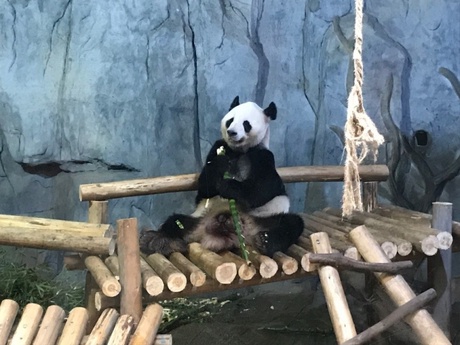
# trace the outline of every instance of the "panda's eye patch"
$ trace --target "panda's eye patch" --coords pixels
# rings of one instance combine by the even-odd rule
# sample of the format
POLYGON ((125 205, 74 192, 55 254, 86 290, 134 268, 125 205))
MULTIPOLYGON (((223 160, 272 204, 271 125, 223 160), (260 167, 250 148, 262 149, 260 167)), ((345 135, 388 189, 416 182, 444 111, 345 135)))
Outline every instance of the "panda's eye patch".
POLYGON ((250 132, 252 128, 251 124, 247 121, 244 121, 243 124, 244 129, 246 133, 249 133, 250 132))
POLYGON ((234 119, 235 118, 230 118, 232 119, 227 120, 225 124, 226 128, 230 128, 229 127, 233 121, 234 119))

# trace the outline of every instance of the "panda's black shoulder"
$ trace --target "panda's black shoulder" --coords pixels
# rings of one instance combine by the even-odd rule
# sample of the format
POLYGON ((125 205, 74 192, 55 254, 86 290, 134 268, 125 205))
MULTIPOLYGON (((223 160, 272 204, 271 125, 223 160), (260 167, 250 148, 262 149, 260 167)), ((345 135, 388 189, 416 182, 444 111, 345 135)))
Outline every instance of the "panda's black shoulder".
POLYGON ((252 163, 255 163, 263 165, 273 165, 274 167, 275 161, 274 154, 268 149, 261 145, 259 145, 249 149, 246 154, 252 163))

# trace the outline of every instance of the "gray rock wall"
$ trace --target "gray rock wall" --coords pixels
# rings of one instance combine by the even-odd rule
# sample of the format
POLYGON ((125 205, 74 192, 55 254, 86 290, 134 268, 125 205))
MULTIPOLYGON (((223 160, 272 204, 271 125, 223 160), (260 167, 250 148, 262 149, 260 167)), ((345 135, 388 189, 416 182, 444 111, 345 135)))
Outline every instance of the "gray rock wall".
MULTIPOLYGON (((342 160, 341 130, 345 121, 347 95, 352 82, 351 52, 353 45, 354 4, 350 0, 274 0, 212 1, 166 0, 144 1, 0 0, 0 213, 25 214, 66 219, 85 220, 87 205, 78 201, 78 185, 83 183, 195 172, 199 170, 212 142, 220 136, 219 123, 235 94, 243 100, 253 100, 263 106, 274 100, 279 107, 279 117, 272 125, 271 146, 279 166, 340 164, 342 160)), ((381 149, 380 161, 388 161, 393 175, 381 192, 382 198, 405 206, 427 211, 432 200, 439 198, 454 202, 456 218, 460 216, 459 178, 460 110, 459 62, 460 4, 457 0, 441 0, 435 3, 388 0, 366 2, 364 34, 365 102, 367 110, 387 139, 387 145, 381 149), (423 131, 415 142, 412 135, 419 130, 427 131, 426 144, 423 131)), ((111 202, 111 219, 136 216, 144 226, 157 226, 171 210, 187 212, 193 210, 193 193, 176 194, 115 200, 111 202)), ((328 205, 339 206, 341 194, 341 184, 291 184, 289 191, 295 211, 317 209, 328 205)))

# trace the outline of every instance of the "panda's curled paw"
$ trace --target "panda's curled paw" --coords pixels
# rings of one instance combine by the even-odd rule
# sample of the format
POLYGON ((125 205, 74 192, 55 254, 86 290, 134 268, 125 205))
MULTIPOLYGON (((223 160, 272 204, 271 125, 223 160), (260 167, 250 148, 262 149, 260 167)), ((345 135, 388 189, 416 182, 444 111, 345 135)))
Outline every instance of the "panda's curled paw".
POLYGON ((149 255, 155 253, 159 253, 168 256, 174 252, 178 252, 185 253, 187 250, 187 245, 185 241, 181 238, 175 238, 168 236, 164 233, 160 231, 148 230, 150 231, 142 231, 139 240, 140 250, 145 254, 149 255))
POLYGON ((269 231, 264 231, 257 233, 254 238, 254 245, 255 247, 261 254, 266 255, 272 257, 277 250, 275 243, 269 231))
POLYGON ((230 168, 230 160, 228 156, 222 155, 217 155, 209 162, 207 163, 211 165, 213 170, 220 176, 224 176, 224 175, 230 168))
POLYGON ((231 179, 223 179, 218 182, 217 186, 217 190, 219 194, 222 198, 229 199, 237 199, 237 202, 240 197, 239 193, 238 192, 239 182, 235 180, 231 179))

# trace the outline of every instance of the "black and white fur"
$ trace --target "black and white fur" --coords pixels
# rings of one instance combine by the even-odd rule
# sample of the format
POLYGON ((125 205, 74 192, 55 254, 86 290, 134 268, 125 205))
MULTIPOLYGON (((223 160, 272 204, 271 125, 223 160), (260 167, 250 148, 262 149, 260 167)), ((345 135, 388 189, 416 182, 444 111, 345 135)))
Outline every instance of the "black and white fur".
POLYGON ((229 111, 223 118, 221 122, 222 139, 216 141, 210 151, 198 180, 198 191, 196 199, 197 208, 192 215, 173 214, 162 225, 158 231, 143 232, 140 240, 141 250, 147 254, 157 252, 167 255, 176 251, 185 252, 187 243, 200 242, 205 248, 215 251, 238 248, 238 242, 228 204, 228 199, 234 199, 238 208, 242 229, 246 242, 256 248, 263 254, 271 256, 277 251, 284 251, 297 240, 303 230, 303 221, 298 215, 287 213, 289 209, 289 202, 284 185, 275 168, 274 156, 268 148, 270 120, 276 120, 277 110, 273 102, 264 110, 252 101, 240 104, 237 96, 231 106, 229 111), (219 155, 217 151, 223 148, 226 154, 219 155), (227 172, 229 176, 223 177, 227 172))

